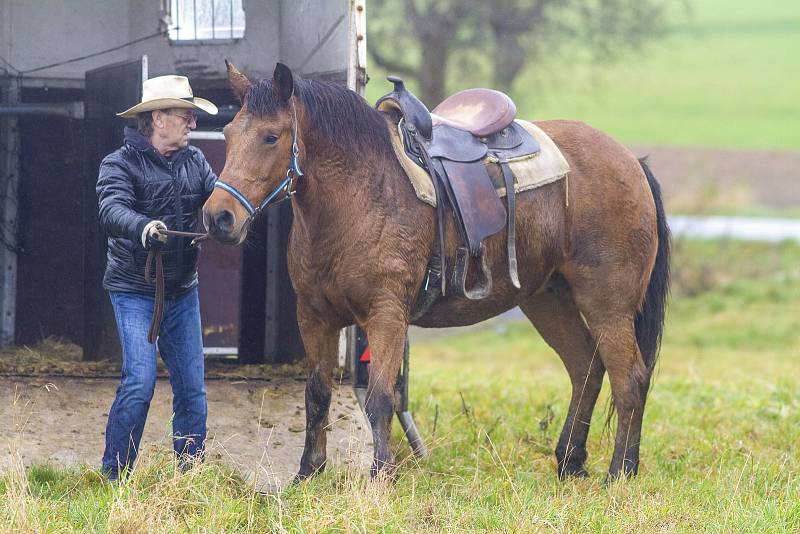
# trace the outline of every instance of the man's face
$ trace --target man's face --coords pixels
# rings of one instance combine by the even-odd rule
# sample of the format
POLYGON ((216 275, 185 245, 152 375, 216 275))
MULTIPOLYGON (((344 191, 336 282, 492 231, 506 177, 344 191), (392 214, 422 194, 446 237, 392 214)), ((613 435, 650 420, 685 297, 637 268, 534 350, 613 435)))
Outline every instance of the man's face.
POLYGON ((167 109, 158 111, 159 117, 154 117, 154 125, 163 144, 168 149, 176 150, 187 147, 189 143, 189 134, 196 126, 196 115, 194 111, 187 109, 167 109))

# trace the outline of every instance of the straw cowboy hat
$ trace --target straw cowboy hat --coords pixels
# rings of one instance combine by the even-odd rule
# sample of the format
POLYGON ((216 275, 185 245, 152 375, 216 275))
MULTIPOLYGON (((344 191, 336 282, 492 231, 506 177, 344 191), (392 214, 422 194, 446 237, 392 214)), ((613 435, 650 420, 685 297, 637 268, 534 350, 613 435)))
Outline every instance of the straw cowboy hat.
POLYGON ((217 115, 218 109, 212 102, 202 98, 194 97, 187 76, 166 75, 149 79, 143 82, 142 101, 124 112, 116 113, 118 117, 128 118, 133 117, 140 113, 154 110, 176 108, 199 109, 213 115, 217 115))

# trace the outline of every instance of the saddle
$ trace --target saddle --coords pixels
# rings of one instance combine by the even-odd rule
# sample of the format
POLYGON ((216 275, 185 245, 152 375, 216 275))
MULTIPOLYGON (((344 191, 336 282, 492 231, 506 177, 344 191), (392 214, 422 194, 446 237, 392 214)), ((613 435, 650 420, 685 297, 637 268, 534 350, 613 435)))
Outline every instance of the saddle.
MULTIPOLYGON (((440 283, 441 295, 446 295, 445 271, 444 224, 446 204, 450 206, 463 243, 457 248, 453 276, 454 294, 472 300, 479 300, 489 295, 492 288, 492 278, 484 243, 485 239, 499 232, 507 225, 508 231, 507 248, 510 279, 515 287, 520 288, 515 247, 515 208, 514 177, 507 162, 512 159, 535 154, 540 150, 539 143, 523 128, 515 122, 516 108, 512 100, 504 93, 488 89, 470 89, 459 92, 447 98, 431 112, 406 88, 402 79, 390 75, 387 79, 394 84, 394 90, 377 101, 376 108, 397 115, 405 150, 411 159, 430 174, 436 193, 439 251, 430 264, 425 290, 432 278, 440 283), (496 191, 484 161, 489 156, 500 165, 507 194, 507 211, 496 191), (476 269, 474 285, 468 288, 467 279, 473 265, 476 269)), ((418 302, 416 308, 425 308, 425 303, 418 302)), ((434 296, 427 305, 433 304, 434 296)))

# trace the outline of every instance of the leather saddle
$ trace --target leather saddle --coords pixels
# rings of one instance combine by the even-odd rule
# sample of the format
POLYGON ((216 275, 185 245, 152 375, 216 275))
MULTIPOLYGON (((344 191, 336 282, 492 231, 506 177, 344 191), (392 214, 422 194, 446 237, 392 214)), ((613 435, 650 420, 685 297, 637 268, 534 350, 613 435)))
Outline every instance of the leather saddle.
POLYGON ((376 108, 398 115, 405 149, 410 158, 430 174, 436 193, 439 253, 431 262, 424 290, 428 290, 431 277, 441 282, 441 295, 446 294, 445 274, 444 226, 445 206, 450 205, 463 242, 457 249, 453 275, 454 294, 473 300, 482 299, 491 293, 492 281, 484 240, 508 226, 508 253, 509 275, 515 287, 520 288, 515 247, 515 207, 514 178, 508 163, 512 159, 537 153, 540 149, 538 142, 523 128, 515 122, 516 108, 512 100, 504 93, 488 89, 470 89, 459 92, 447 98, 431 112, 406 88, 402 79, 391 76, 387 79, 394 84, 394 90, 377 101, 376 108), (507 197, 507 211, 496 191, 484 161, 490 155, 501 167, 507 197), (468 275, 473 265, 476 269, 475 284, 466 288, 468 275))

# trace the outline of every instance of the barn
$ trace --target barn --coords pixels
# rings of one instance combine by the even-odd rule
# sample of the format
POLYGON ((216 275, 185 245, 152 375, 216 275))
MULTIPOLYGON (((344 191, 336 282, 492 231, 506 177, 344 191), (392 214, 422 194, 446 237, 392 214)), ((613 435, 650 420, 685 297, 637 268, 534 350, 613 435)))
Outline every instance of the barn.
MULTIPOLYGON (((219 104, 221 112, 217 117, 201 116, 192 142, 202 149, 218 173, 224 165, 225 150, 220 130, 239 108, 227 85, 223 60, 228 59, 252 78, 268 78, 277 60, 285 63, 305 77, 323 78, 362 92, 365 81, 364 3, 351 0, 282 0, 248 3, 241 0, 158 0, 146 3, 123 0, 75 2, 4 0, 0 3, 0 181, 2 218, 0 256, 0 345, 32 344, 50 336, 66 339, 83 347, 84 360, 120 358, 116 329, 110 304, 101 284, 105 263, 106 238, 98 228, 94 186, 100 159, 121 145, 124 122, 113 114, 140 100, 141 81, 171 72, 188 76, 196 94, 219 104)), ((246 247, 233 248, 207 242, 200 265, 204 342, 208 353, 234 355, 243 363, 284 363, 301 358, 303 351, 295 319, 294 298, 286 269, 285 244, 291 222, 291 208, 287 204, 261 217, 246 247)))

